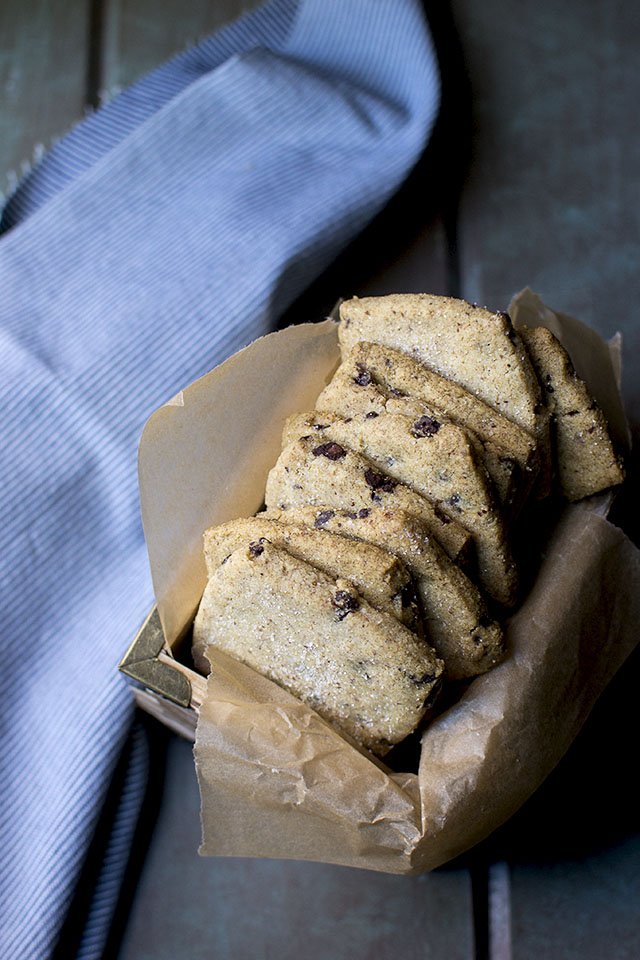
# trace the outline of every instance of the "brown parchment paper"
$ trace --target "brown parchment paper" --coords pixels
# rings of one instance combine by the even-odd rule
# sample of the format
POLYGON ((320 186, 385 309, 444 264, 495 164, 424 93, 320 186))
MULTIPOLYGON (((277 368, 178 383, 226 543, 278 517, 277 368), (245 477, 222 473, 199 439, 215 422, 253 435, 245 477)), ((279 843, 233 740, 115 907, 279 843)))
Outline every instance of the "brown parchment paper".
MULTIPOLYGON (((510 816, 540 784, 566 751, 602 690, 634 647, 640 614, 640 552, 605 517, 606 497, 566 506, 546 546, 532 589, 507 625, 508 657, 498 668, 472 682, 460 700, 429 725, 422 736, 419 774, 395 773, 348 742, 314 712, 270 681, 210 647, 211 671, 198 725, 195 753, 202 803, 202 854, 307 859, 400 874, 430 871, 480 841, 510 816)), ((260 507, 267 473, 277 458, 282 424, 288 413, 311 406, 339 359, 335 326, 328 322, 287 329, 256 342, 186 390, 154 415, 146 428, 140 451, 141 503, 158 606, 170 642, 182 632, 198 604, 206 579, 201 553, 201 534, 213 523, 252 513, 260 507)), ((611 348, 576 320, 552 312, 527 289, 509 306, 516 324, 545 324, 560 336, 620 437, 628 435, 618 392, 618 342, 611 348)))

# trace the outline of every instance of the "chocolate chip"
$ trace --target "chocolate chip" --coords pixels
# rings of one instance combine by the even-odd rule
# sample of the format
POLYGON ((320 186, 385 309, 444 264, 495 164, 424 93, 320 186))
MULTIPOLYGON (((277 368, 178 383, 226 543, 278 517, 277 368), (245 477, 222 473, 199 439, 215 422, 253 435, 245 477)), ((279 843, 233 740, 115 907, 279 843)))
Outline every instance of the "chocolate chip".
POLYGON ((427 673, 421 676, 413 674, 409 674, 409 679, 417 686, 422 686, 432 682, 436 680, 437 674, 433 673, 427 673))
POLYGON ((440 423, 434 418, 423 414, 413 425, 411 432, 413 436, 417 438, 430 437, 436 434, 440 428, 440 423))
POLYGON ((368 419, 377 418, 379 414, 375 411, 370 411, 365 415, 365 419, 368 419))
POLYGON ((445 525, 449 524, 451 522, 451 518, 446 515, 437 505, 434 505, 434 513, 438 520, 445 525))
POLYGON ((356 611, 359 607, 359 602, 357 597, 344 590, 337 590, 333 597, 332 601, 334 608, 338 611, 337 620, 342 621, 350 613, 356 611))
POLYGON ((313 427, 314 430, 318 431, 326 429, 329 425, 330 424, 314 424, 313 427))
POLYGON ((453 493, 447 502, 452 506, 456 507, 459 503, 461 498, 459 494, 457 493, 453 493))
POLYGON ((398 397, 404 397, 407 395, 403 391, 397 388, 389 388, 389 391, 393 396, 398 397))
POLYGON ((270 541, 263 537, 258 540, 258 541, 250 543, 249 548, 250 555, 254 557, 261 555, 264 550, 263 544, 270 541))
POLYGON ((317 516, 315 522, 315 527, 318 528, 327 522, 335 516, 335 512, 332 510, 326 510, 320 512, 317 516))
POLYGON ((344 511, 345 516, 350 519, 354 520, 357 519, 357 514, 354 512, 348 511, 344 511))
POLYGON ((365 519, 365 518, 369 517, 370 513, 371 512, 369 508, 363 508, 358 511, 357 517, 361 519, 365 519))
POLYGON ((346 451, 338 443, 332 442, 328 442, 313 449, 312 454, 317 457, 321 455, 332 461, 337 461, 346 455, 346 451))
POLYGON ((370 372, 365 368, 363 364, 357 362, 356 366, 358 371, 357 375, 353 378, 354 382, 359 385, 364 386, 371 385, 372 379, 370 372))
POLYGON ((365 472, 364 476, 367 483, 372 489, 373 491, 392 492, 398 484, 397 480, 391 478, 384 474, 378 473, 369 468, 365 472))

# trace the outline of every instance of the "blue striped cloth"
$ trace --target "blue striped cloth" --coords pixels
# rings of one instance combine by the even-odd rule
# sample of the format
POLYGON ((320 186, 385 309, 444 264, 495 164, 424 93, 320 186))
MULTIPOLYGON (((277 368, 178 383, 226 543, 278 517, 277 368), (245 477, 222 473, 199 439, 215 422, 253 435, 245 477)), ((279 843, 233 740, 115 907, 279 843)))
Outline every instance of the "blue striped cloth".
MULTIPOLYGON (((438 75, 430 37, 419 0, 274 0, 148 76, 73 130, 25 180, 4 210, 0 255, 0 353, 3 427, 0 538, 3 637, 0 844, 0 957, 50 957, 61 930, 115 767, 132 724, 132 699, 116 665, 153 600, 137 500, 136 453, 142 426, 152 411, 193 379, 268 329, 290 303, 384 205, 414 164, 429 138, 439 103, 438 75)), ((99 957, 104 945, 144 785, 144 755, 133 743, 131 771, 76 956, 99 957)))

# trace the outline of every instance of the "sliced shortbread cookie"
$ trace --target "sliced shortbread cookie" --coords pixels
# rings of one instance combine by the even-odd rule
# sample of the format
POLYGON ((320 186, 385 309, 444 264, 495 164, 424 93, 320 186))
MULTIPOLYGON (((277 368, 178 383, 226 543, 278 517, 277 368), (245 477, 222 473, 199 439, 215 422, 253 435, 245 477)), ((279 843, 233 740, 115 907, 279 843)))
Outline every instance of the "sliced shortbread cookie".
MULTIPOLYGON (((387 394, 382 387, 372 382, 361 389, 350 376, 345 376, 347 364, 342 364, 332 381, 317 399, 316 408, 347 418, 359 413, 371 415, 384 413, 401 414, 415 421, 424 415, 437 420, 442 424, 455 422, 435 406, 408 396, 396 396, 387 394)), ((465 432, 477 458, 482 462, 493 484, 496 493, 504 509, 512 513, 512 505, 516 496, 520 471, 514 459, 502 457, 468 428, 464 427, 465 432)))
POLYGON ((194 625, 194 642, 203 645, 211 644, 277 682, 363 746, 382 756, 416 728, 440 687, 444 666, 431 647, 391 616, 371 607, 355 590, 350 581, 335 580, 266 541, 236 549, 216 570, 208 582, 194 625))
POLYGON ((536 442, 530 433, 507 419, 462 387, 443 378, 406 355, 379 344, 360 342, 354 346, 318 398, 315 407, 334 411, 345 417, 355 412, 400 412, 410 416, 419 415, 419 403, 426 415, 443 416, 466 429, 475 445, 481 445, 482 457, 502 502, 516 511, 519 503, 524 501, 539 471, 539 459, 536 442))
POLYGON ((546 400, 552 416, 552 434, 558 482, 564 496, 571 500, 577 500, 622 482, 625 476, 622 460, 615 452, 604 415, 590 394, 586 385, 577 375, 567 352, 550 330, 541 326, 534 329, 523 327, 520 332, 546 396, 546 400))
POLYGON ((433 418, 443 425, 455 424, 459 429, 463 429, 472 448, 477 462, 482 465, 499 503, 504 520, 508 523, 514 519, 525 501, 530 488, 525 489, 522 472, 513 458, 505 457, 489 442, 485 443, 468 427, 457 424, 438 409, 414 398, 392 396, 386 402, 386 412, 409 417, 414 422, 423 417, 433 418))
POLYGON ((284 509, 289 507, 319 504, 337 508, 356 510, 377 505, 396 508, 421 518, 450 557, 459 562, 467 559, 471 540, 469 532, 416 492, 381 471, 363 456, 335 442, 323 442, 316 436, 301 438, 288 445, 281 453, 277 462, 268 475, 265 496, 266 507, 284 509))
MULTIPOLYGON (((403 395, 398 391, 392 393, 376 382, 360 363, 354 364, 348 359, 341 364, 333 378, 317 399, 316 406, 318 410, 337 414, 346 419, 358 413, 373 416, 388 413, 395 413, 412 418, 414 422, 424 416, 438 420, 442 425, 455 422, 439 409, 414 397, 403 395)), ((480 439, 471 429, 463 427, 478 460, 482 462, 492 482, 503 509, 505 516, 514 516, 514 503, 520 481, 520 470, 514 459, 503 457, 480 439)))
POLYGON ((209 575, 239 546, 264 539, 334 578, 339 577, 352 582, 362 597, 373 606, 390 613, 415 632, 422 633, 421 615, 415 596, 415 586, 403 562, 373 544, 349 541, 326 530, 298 528, 261 516, 234 520, 207 530, 204 536, 204 553, 209 575))
POLYGON ((482 466, 477 462, 464 429, 450 422, 441 422, 425 415, 414 421, 400 414, 368 412, 344 419, 322 410, 289 417, 283 432, 283 443, 288 444, 298 437, 314 434, 319 444, 326 439, 363 455, 380 469, 434 503, 449 517, 456 520, 472 534, 476 553, 478 577, 483 588, 499 603, 510 606, 516 600, 517 575, 503 519, 482 466))
POLYGON ((526 353, 506 313, 493 312, 461 300, 424 294, 395 294, 381 297, 356 298, 343 302, 340 307, 339 338, 345 354, 359 341, 377 342, 410 355, 444 377, 461 385, 518 425, 535 435, 538 428, 541 396, 537 380, 526 353))
POLYGON ((428 638, 444 661, 448 678, 458 680, 485 673, 500 660, 504 653, 504 639, 500 625, 491 618, 479 590, 447 556, 420 520, 401 511, 381 507, 367 508, 352 512, 324 507, 303 507, 280 511, 269 511, 267 515, 287 523, 329 530, 340 535, 373 543, 402 559, 413 576, 421 603, 428 638))

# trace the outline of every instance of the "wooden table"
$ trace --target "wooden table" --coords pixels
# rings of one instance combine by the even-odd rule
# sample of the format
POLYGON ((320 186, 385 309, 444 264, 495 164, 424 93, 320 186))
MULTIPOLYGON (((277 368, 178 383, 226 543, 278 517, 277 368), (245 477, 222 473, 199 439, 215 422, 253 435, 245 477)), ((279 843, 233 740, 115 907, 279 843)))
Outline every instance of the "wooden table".
MULTIPOLYGON (((515 291, 528 284, 552 306, 582 318, 606 337, 624 332, 625 401, 637 443, 640 416, 640 125, 637 120, 640 97, 640 10, 619 0, 524 0, 510 5, 494 0, 453 0, 450 6, 432 3, 432 25, 442 51, 445 101, 435 142, 395 202, 327 274, 285 314, 287 323, 321 316, 340 295, 427 290, 504 308, 515 291)), ((637 654, 610 685, 569 754, 539 791, 511 822, 466 857, 425 877, 400 878, 317 864, 199 858, 198 797, 190 745, 151 722, 152 786, 136 859, 113 929, 108 955, 126 960, 188 957, 377 960, 398 956, 439 960, 592 960, 640 958, 640 829, 635 772, 624 760, 636 754, 640 728, 635 707, 640 669, 637 654)), ((254 3, 164 0, 22 0, 3 11, 1 165, 8 190, 29 160, 111 92, 254 3)), ((634 461, 628 492, 619 498, 612 517, 639 542, 633 499, 638 471, 634 461)))

